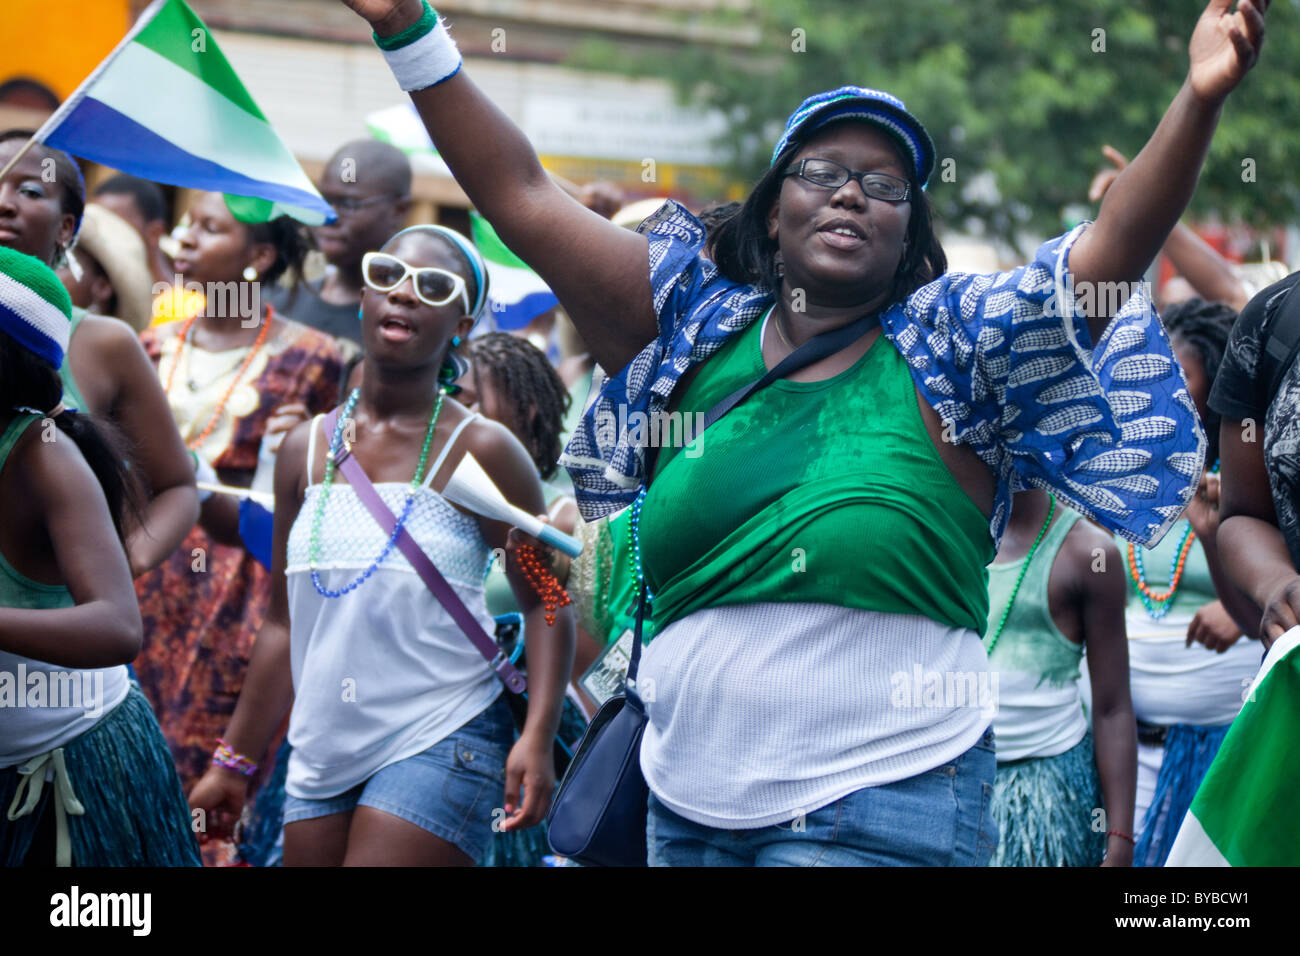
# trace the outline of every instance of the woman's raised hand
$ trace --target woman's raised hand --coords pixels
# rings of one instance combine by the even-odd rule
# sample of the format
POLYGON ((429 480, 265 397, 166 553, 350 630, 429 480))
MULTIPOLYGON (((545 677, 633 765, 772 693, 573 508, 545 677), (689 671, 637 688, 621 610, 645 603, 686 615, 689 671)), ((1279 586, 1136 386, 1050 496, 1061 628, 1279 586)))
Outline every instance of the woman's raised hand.
POLYGON ((1105 158, 1113 164, 1111 168, 1103 169, 1094 176, 1089 188, 1089 201, 1094 202, 1100 201, 1118 176, 1128 165, 1128 159, 1116 149, 1109 145, 1103 145, 1102 152, 1105 158))
POLYGON ((1211 0, 1199 18, 1189 44, 1189 67, 1188 80, 1193 92, 1205 102, 1219 103, 1233 90, 1256 63, 1265 35, 1265 13, 1271 0, 1239 0, 1233 12, 1233 0, 1211 0))
POLYGON ((391 36, 411 25, 422 15, 423 7, 421 0, 341 0, 345 5, 367 20, 380 36, 391 36))

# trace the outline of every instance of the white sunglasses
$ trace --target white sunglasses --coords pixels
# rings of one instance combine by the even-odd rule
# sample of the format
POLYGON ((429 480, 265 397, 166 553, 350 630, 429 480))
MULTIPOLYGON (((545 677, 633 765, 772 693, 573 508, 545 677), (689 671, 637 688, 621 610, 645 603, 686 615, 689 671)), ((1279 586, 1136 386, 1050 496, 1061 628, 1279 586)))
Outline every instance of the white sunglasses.
POLYGON ((463 301, 466 315, 471 311, 465 281, 461 276, 447 270, 435 267, 415 267, 392 255, 380 252, 370 252, 363 255, 362 266, 363 278, 367 286, 379 292, 390 292, 400 286, 410 276, 414 277, 413 288, 418 299, 425 304, 436 307, 446 305, 459 295, 463 301))

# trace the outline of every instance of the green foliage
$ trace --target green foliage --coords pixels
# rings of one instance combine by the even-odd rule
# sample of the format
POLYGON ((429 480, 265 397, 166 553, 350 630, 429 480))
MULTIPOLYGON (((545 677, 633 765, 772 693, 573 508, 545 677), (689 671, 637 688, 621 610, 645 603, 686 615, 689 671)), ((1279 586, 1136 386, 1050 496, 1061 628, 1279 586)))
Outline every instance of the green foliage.
MULTIPOLYGON (((807 95, 849 83, 887 90, 902 98, 932 133, 941 160, 954 159, 955 181, 946 182, 937 170, 928 190, 944 222, 967 229, 977 224, 1006 240, 1023 228, 1048 235, 1061 231, 1065 207, 1085 203, 1090 176, 1105 165, 1099 149, 1107 142, 1131 156, 1141 149, 1186 76, 1188 42, 1204 0, 1000 0, 996 5, 972 0, 913 0, 903 5, 870 0, 756 0, 749 15, 728 14, 735 25, 759 26, 759 45, 734 51, 684 43, 672 55, 632 60, 612 48, 584 47, 578 59, 586 65, 672 79, 684 100, 723 110, 731 127, 723 142, 736 177, 752 182, 768 164, 772 145, 788 115, 807 95), (997 192, 970 188, 991 174, 997 192), (795 52, 800 35, 806 51, 795 52)), ((1276 0, 1268 13, 1268 36, 1260 62, 1226 104, 1191 210, 1262 225, 1292 222, 1300 209, 1300 163, 1300 123, 1293 122, 1300 104, 1300 0, 1276 0), (1243 182, 1244 159, 1254 159, 1256 182, 1243 182)))

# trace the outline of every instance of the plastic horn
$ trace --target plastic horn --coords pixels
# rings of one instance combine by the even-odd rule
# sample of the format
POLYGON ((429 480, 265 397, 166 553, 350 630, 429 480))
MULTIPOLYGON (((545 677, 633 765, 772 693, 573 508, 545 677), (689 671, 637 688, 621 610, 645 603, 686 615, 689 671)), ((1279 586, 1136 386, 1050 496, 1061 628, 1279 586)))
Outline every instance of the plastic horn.
POLYGON ((246 488, 202 481, 197 481, 196 485, 199 489, 240 498, 248 498, 271 511, 274 506, 274 495, 262 492, 256 492, 246 488))
POLYGON ((445 498, 477 514, 515 526, 543 542, 558 549, 571 557, 576 557, 581 553, 582 545, 578 540, 547 524, 507 500, 471 454, 466 453, 451 477, 442 493, 445 498))

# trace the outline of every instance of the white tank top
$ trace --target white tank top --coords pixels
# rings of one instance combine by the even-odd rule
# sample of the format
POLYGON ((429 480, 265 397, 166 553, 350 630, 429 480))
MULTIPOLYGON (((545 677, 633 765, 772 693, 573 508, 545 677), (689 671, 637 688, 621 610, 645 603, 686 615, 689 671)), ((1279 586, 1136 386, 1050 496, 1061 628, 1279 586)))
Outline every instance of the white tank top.
MULTIPOLYGON (((302 507, 289 535, 287 570, 294 700, 288 737, 293 748, 285 789, 298 798, 323 799, 343 793, 384 767, 428 749, 484 710, 503 690, 485 660, 396 547, 363 584, 339 598, 325 598, 314 588, 309 569, 310 534, 322 487, 310 481, 320 416, 313 423, 308 449, 309 481, 302 507)), ((456 428, 416 496, 406 527, 486 631, 491 634, 495 625, 484 604, 483 585, 489 552, 475 519, 457 510, 428 486, 472 415, 456 428)), ((318 573, 325 588, 338 591, 364 572, 381 552, 388 538, 353 489, 335 477, 322 519, 318 573)), ((403 510, 409 483, 376 482, 375 488, 396 516, 403 510)))
POLYGON ((987 658, 977 633, 917 616, 807 603, 761 603, 700 609, 668 625, 644 650, 637 682, 649 715, 639 759, 649 790, 674 813, 701 825, 726 829, 746 829, 784 823, 863 788, 897 782, 938 767, 962 755, 979 741, 993 718, 997 687, 991 684, 987 658))

